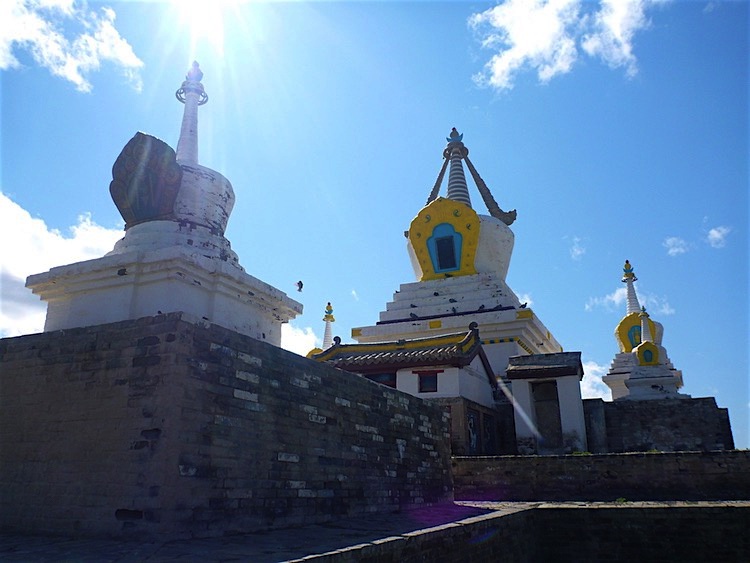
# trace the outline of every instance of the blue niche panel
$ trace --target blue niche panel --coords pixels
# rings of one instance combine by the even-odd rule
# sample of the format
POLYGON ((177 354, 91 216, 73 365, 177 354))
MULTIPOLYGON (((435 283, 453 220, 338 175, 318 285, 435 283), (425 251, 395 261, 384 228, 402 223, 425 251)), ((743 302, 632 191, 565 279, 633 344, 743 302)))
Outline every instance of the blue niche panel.
POLYGON ((427 239, 427 246, 434 270, 437 273, 456 271, 460 269, 461 261, 462 235, 455 230, 454 226, 449 223, 441 223, 433 229, 432 236, 427 239))

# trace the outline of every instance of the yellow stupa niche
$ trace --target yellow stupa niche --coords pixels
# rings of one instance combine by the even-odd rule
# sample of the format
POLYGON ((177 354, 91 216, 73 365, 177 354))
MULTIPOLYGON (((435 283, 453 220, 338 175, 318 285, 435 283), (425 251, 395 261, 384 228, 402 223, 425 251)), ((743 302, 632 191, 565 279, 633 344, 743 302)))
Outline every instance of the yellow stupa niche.
POLYGON ((421 281, 476 274, 475 261, 479 238, 480 224, 479 218, 475 211, 463 203, 446 198, 439 197, 423 208, 411 223, 408 232, 408 237, 422 271, 421 281))
MULTIPOLYGON (((642 342, 640 313, 633 312, 625 316, 616 327, 615 332, 615 336, 622 353, 629 353, 642 342)), ((650 318, 646 321, 649 323, 649 328, 652 334, 657 334, 657 328, 655 323, 650 318)))
POLYGON ((658 365, 660 362, 660 357, 659 348, 652 342, 647 341, 641 343, 633 350, 638 359, 638 364, 644 366, 649 366, 658 365))

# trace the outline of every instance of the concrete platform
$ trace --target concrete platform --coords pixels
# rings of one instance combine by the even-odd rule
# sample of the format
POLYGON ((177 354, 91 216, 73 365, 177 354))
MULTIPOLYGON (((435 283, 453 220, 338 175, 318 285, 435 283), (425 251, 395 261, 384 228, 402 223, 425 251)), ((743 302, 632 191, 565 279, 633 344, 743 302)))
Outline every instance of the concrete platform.
MULTIPOLYGON (((393 561, 485 561, 490 552, 492 561, 540 561, 543 554, 531 543, 526 551, 506 539, 498 542, 498 535, 507 534, 500 521, 515 521, 514 537, 520 529, 534 537, 533 513, 537 510, 559 512, 572 515, 582 509, 599 513, 603 516, 614 509, 620 513, 656 510, 663 514, 663 509, 680 509, 728 512, 739 528, 745 526, 750 518, 750 501, 694 502, 618 502, 612 503, 570 502, 564 503, 465 501, 449 505, 420 509, 394 514, 352 518, 328 523, 242 535, 193 540, 147 543, 137 541, 31 536, 12 534, 0 535, 0 560, 7 562, 138 562, 198 561, 205 562, 244 561, 258 563, 294 562, 393 561), (475 529, 490 530, 496 543, 479 552, 485 554, 477 559, 474 547, 491 539, 485 531, 477 535, 475 529), (435 558, 434 543, 443 545, 435 558), (465 550, 463 542, 472 548, 465 550)), ((741 561, 750 551, 750 542, 724 530, 721 541, 733 544, 721 561, 741 561)), ((598 554, 582 547, 571 560, 561 551, 559 560, 598 561, 598 554)), ((693 558, 682 553, 682 561, 698 561, 705 556, 695 551, 693 558)), ((709 549, 719 548, 705 535, 699 540, 709 549)), ((660 559, 656 550, 651 555, 660 559)))

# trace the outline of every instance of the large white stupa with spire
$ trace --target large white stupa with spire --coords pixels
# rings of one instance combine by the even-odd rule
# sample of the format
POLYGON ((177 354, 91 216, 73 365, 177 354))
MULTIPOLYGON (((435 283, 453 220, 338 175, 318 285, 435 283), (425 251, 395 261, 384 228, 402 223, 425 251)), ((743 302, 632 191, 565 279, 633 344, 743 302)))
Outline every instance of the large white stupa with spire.
POLYGON ((529 307, 520 301, 506 281, 514 244, 514 235, 510 227, 516 218, 516 211, 504 212, 498 205, 469 158, 469 151, 462 141, 464 136, 453 127, 443 154, 444 162, 425 206, 415 217, 406 233, 408 251, 417 281, 401 285, 375 325, 352 329, 352 337, 360 343, 431 337, 465 331, 471 322, 476 322, 488 357, 496 374, 504 374, 510 356, 561 352, 561 346, 529 307), (465 163, 490 214, 481 216, 472 208, 464 167, 465 163), (446 171, 450 166, 446 198, 438 196, 446 171))
POLYGON ((522 303, 506 282, 515 237, 510 227, 516 219, 516 211, 502 211, 471 161, 461 134, 453 127, 443 154, 444 162, 426 204, 412 221, 405 235, 416 282, 402 284, 375 325, 352 329, 352 337, 358 344, 345 345, 336 337, 333 346, 311 352, 309 356, 425 399, 435 400, 450 409, 454 452, 473 454, 517 450, 556 452, 586 449, 586 430, 579 383, 582 376, 580 353, 563 354, 559 343, 526 303, 522 303), (465 164, 490 215, 480 215, 472 207, 464 168, 465 164), (510 360, 528 356, 534 362, 509 370, 510 360), (447 170, 448 174, 447 197, 438 197, 447 170), (515 406, 509 415, 504 407, 515 406))
POLYGON ((185 106, 176 154, 165 142, 139 131, 125 146, 114 164, 110 193, 125 222, 125 235, 105 257, 54 268, 45 273, 29 276, 26 285, 48 304, 44 331, 94 325, 179 311, 199 322, 210 322, 278 346, 281 338, 281 325, 302 313, 302 306, 279 290, 246 273, 224 234, 235 200, 231 183, 219 173, 198 163, 198 108, 209 100, 201 81, 204 74, 194 62, 175 97, 185 106))

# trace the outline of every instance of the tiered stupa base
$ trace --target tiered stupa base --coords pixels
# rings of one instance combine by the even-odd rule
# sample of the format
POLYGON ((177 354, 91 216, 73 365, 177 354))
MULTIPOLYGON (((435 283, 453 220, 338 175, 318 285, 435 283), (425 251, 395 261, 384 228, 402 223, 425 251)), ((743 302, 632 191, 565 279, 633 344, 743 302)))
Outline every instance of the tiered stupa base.
POLYGON ((194 317, 197 322, 207 321, 266 342, 279 346, 281 338, 281 325, 301 313, 302 306, 279 290, 244 272, 235 262, 218 260, 201 254, 196 247, 173 245, 153 250, 113 253, 101 258, 54 268, 48 272, 28 277, 27 286, 49 304, 44 331, 89 326, 173 312, 184 312, 194 317))
POLYGON ((631 353, 619 353, 615 357, 608 373, 603 378, 604 383, 610 387, 613 400, 630 400, 675 399, 687 399, 691 396, 677 392, 683 386, 682 372, 674 368, 671 363, 666 365, 646 366, 638 365, 638 361, 635 355, 631 353))

